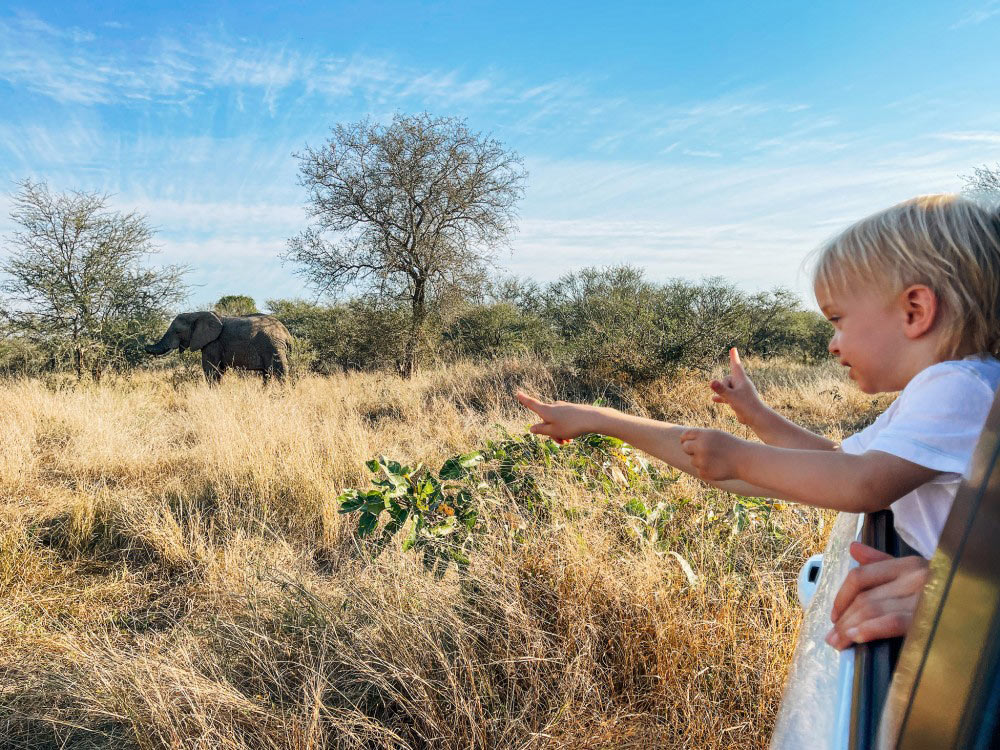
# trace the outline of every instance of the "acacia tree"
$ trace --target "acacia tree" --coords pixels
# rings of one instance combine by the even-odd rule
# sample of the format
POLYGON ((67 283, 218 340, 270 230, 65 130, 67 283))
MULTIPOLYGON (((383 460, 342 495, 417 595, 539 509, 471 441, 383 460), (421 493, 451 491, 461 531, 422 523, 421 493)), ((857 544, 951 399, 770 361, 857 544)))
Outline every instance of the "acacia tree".
POLYGON ((418 347, 432 305, 452 291, 465 289, 483 282, 487 265, 514 228, 516 202, 521 198, 526 175, 521 158, 494 139, 471 131, 464 120, 426 115, 396 115, 389 126, 367 120, 334 127, 328 141, 319 149, 306 148, 300 158, 300 183, 309 190, 308 212, 316 223, 289 241, 283 257, 299 265, 299 272, 320 293, 335 293, 357 284, 365 292, 407 303, 411 314, 400 365, 401 373, 408 378, 415 369, 418 347))
POLYGON ((214 312, 220 316, 245 316, 259 313, 255 301, 252 297, 245 295, 224 295, 215 304, 213 308, 214 312))
POLYGON ((20 191, 13 196, 12 221, 19 227, 6 242, 8 255, 0 267, 4 274, 0 287, 7 297, 3 314, 10 328, 55 352, 68 350, 78 378, 88 369, 98 378, 110 354, 126 358, 132 349, 139 350, 140 339, 160 325, 169 308, 187 297, 182 280, 185 267, 169 266, 158 269, 146 268, 142 262, 154 251, 151 243, 153 232, 142 215, 109 211, 107 196, 94 193, 72 192, 52 195, 45 183, 27 180, 20 183, 20 191))

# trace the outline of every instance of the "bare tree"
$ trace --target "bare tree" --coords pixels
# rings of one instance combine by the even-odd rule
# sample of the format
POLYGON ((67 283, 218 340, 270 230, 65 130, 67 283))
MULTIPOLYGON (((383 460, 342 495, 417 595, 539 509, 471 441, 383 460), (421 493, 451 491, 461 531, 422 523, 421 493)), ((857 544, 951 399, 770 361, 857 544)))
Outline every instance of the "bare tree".
POLYGON ((289 241, 283 257, 300 265, 300 273, 321 293, 336 293, 359 283, 367 292, 407 302, 412 313, 400 369, 408 378, 413 372, 430 305, 451 291, 483 283, 487 265, 514 228, 516 202, 521 198, 526 175, 520 157, 493 139, 471 131, 463 120, 422 115, 397 115, 387 127, 368 120, 334 127, 330 139, 320 149, 307 148, 300 158, 300 183, 309 190, 309 212, 316 223, 289 241))
POLYGON ((970 195, 990 198, 1000 202, 1000 163, 993 168, 986 166, 974 168, 972 176, 961 176, 965 183, 963 192, 970 195))
POLYGON ((181 278, 186 268, 175 265, 153 270, 142 265, 145 258, 154 252, 151 243, 153 232, 142 215, 109 211, 107 195, 81 192, 51 194, 46 183, 27 180, 20 183, 20 191, 14 195, 11 219, 19 227, 6 242, 8 255, 0 267, 4 274, 0 287, 7 297, 3 314, 11 328, 53 350, 68 349, 78 378, 88 369, 98 378, 110 354, 125 356, 130 346, 138 352, 141 337, 159 326, 169 308, 187 297, 181 278))

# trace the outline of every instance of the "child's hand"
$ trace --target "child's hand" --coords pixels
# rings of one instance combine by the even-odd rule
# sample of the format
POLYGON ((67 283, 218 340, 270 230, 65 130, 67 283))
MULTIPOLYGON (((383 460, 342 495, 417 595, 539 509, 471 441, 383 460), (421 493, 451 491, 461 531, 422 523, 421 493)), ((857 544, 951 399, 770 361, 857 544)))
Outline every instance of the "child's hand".
POLYGON ((861 565, 849 572, 836 597, 831 615, 835 627, 826 636, 827 643, 839 650, 868 641, 905 635, 911 623, 920 596, 929 576, 929 563, 921 556, 895 558, 855 541, 850 548, 850 553, 861 565))
POLYGON ((682 433, 680 437, 681 448, 691 459, 691 463, 699 478, 712 481, 720 481, 737 478, 736 472, 739 462, 738 451, 743 442, 728 433, 714 429, 691 428, 682 433))
POLYGON ((530 427, 530 432, 551 437, 559 444, 563 444, 580 435, 596 431, 596 407, 559 401, 552 404, 546 404, 519 391, 515 394, 521 404, 538 415, 543 421, 530 427))
POLYGON ((741 423, 750 425, 756 416, 764 405, 753 383, 747 375, 742 365, 738 351, 734 346, 730 351, 731 373, 721 381, 715 380, 711 381, 710 386, 714 393, 712 400, 717 403, 724 403, 730 406, 741 423))

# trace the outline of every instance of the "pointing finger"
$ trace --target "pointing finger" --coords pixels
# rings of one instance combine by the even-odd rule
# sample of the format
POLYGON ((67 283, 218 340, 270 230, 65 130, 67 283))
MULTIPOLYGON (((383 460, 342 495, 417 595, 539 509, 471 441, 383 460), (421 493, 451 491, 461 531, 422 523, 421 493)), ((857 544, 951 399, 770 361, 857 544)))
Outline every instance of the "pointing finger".
POLYGON ((738 374, 742 377, 745 373, 738 350, 735 346, 730 349, 730 361, 733 374, 738 374))
POLYGON ((516 397, 521 404, 530 410, 533 411, 541 416, 544 416, 543 411, 545 411, 548 405, 545 404, 540 401, 529 396, 522 391, 518 391, 516 397))

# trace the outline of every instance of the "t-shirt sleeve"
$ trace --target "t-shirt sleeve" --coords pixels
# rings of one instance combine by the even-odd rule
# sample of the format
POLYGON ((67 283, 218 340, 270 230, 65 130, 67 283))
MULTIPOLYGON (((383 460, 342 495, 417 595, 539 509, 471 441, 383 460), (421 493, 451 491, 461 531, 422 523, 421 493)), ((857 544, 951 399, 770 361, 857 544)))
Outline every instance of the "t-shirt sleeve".
POLYGON ((867 427, 863 428, 860 432, 852 434, 841 442, 841 449, 844 453, 855 454, 859 454, 865 452, 873 439, 883 428, 884 424, 897 407, 895 401, 886 411, 879 415, 873 423, 867 427))
POLYGON ((863 449, 885 452, 934 470, 962 474, 966 471, 994 398, 993 390, 974 373, 960 368, 945 368, 932 374, 902 393, 897 401, 892 419, 865 445, 863 449))

